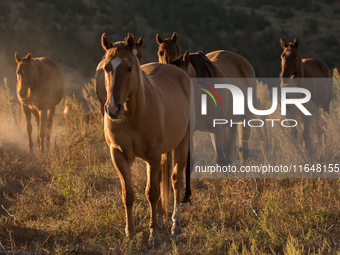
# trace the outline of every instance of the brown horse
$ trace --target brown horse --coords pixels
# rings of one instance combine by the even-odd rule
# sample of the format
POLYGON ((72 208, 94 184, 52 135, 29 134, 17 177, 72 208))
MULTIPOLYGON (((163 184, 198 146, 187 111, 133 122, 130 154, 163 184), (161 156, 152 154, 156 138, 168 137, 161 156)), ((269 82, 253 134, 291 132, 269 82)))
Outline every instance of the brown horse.
MULTIPOLYGON (((165 39, 168 43, 159 45, 159 52, 164 52, 161 57, 159 53, 159 62, 174 64, 185 70, 191 78, 249 78, 248 83, 240 87, 245 94, 248 87, 252 87, 254 92, 253 95, 256 95, 255 73, 251 65, 244 57, 232 52, 223 50, 215 51, 205 55, 201 52, 190 54, 187 51, 183 56, 179 57, 174 61, 171 56, 178 55, 177 35, 176 38, 176 43, 169 39, 165 39)), ((208 120, 204 119, 200 116, 196 115, 196 130, 209 132, 215 149, 218 164, 227 164, 231 163, 231 158, 234 158, 234 153, 236 146, 236 130, 235 126, 229 130, 222 127, 223 126, 213 128, 206 123, 212 123, 212 121, 217 115, 217 111, 208 115, 213 119, 208 120)), ((238 125, 239 143, 239 156, 242 163, 249 157, 248 142, 250 135, 250 127, 238 125)), ((186 169, 186 190, 183 202, 188 201, 191 194, 190 187, 190 170, 188 166, 186 169)), ((229 109, 232 109, 232 100, 227 92, 221 92, 221 99, 229 104, 229 109)), ((244 116, 232 117, 233 121, 237 121, 237 118, 242 119, 250 119, 251 113, 247 110, 244 116)), ((201 91, 195 91, 195 100, 199 100, 201 91)), ((231 118, 232 114, 230 110, 225 112, 226 119, 231 118)), ((196 113, 200 113, 200 109, 196 109, 196 113)), ((256 101, 255 97, 252 101, 256 101)), ((189 163, 191 159, 187 159, 189 163)), ((209 107, 215 109, 214 107, 209 107)))
MULTIPOLYGON (((101 106, 101 110, 102 114, 104 114, 104 110, 103 108, 105 104, 106 100, 105 78, 104 73, 104 69, 103 71, 104 65, 104 59, 102 59, 100 63, 98 65, 96 71, 96 90, 97 96, 100 102, 101 106)), ((137 53, 137 57, 141 66, 142 63, 142 53, 143 39, 141 36, 136 44, 135 49, 137 53)))
MULTIPOLYGON (((327 65, 322 61, 318 59, 310 58, 303 60, 299 52, 298 41, 296 37, 294 42, 286 45, 282 39, 280 39, 281 45, 284 50, 281 56, 281 72, 280 77, 282 78, 282 82, 281 86, 288 86, 291 80, 295 78, 332 78, 331 73, 327 65)), ((308 90, 311 92, 311 98, 314 103, 325 111, 329 113, 329 107, 332 97, 332 84, 328 83, 324 84, 316 83, 309 84, 308 90)))
MULTIPOLYGON (((165 177, 168 169, 162 173, 160 170, 162 154, 166 154, 173 149, 175 167, 172 176, 172 184, 174 192, 174 204, 172 234, 180 227, 181 218, 180 207, 180 192, 182 184, 182 175, 186 162, 190 136, 190 79, 186 73, 178 68, 172 66, 155 63, 144 65, 142 70, 136 55, 134 37, 129 33, 124 42, 119 42, 112 44, 104 33, 102 39, 102 45, 106 52, 104 59, 105 84, 107 92, 106 101, 104 107, 104 130, 106 142, 110 150, 113 163, 121 180, 123 201, 126 211, 126 233, 128 237, 132 238, 134 234, 134 228, 132 210, 134 199, 134 193, 132 187, 131 165, 137 156, 148 163, 147 172, 147 184, 145 193, 150 205, 150 231, 149 246, 160 240, 158 230, 157 211, 163 216, 160 197, 160 184, 164 185, 169 179, 165 177)), ((163 201, 169 201, 162 193, 163 201)))
MULTIPOLYGON (((325 112, 329 113, 329 107, 332 97, 332 79, 308 79, 308 83, 303 79, 295 79, 298 78, 332 78, 329 68, 325 63, 318 59, 310 58, 306 59, 302 59, 299 49, 297 37, 294 41, 288 45, 280 38, 281 45, 283 49, 283 53, 281 55, 281 72, 280 77, 282 78, 281 87, 294 86, 302 87, 308 89, 311 93, 311 99, 317 107, 322 108, 325 112)), ((306 147, 308 150, 310 139, 309 135, 310 127, 309 118, 304 118, 304 139, 306 143, 306 147)))
POLYGON ((52 118, 55 111, 55 107, 62 99, 64 91, 64 84, 62 76, 56 63, 51 59, 45 57, 33 58, 29 53, 26 57, 22 58, 15 52, 15 59, 18 65, 16 70, 17 78, 17 95, 22 107, 26 120, 26 129, 28 137, 28 152, 33 152, 33 143, 31 137, 32 130, 31 119, 32 112, 36 119, 38 128, 37 142, 40 146, 40 152, 43 152, 44 148, 44 141, 46 137, 47 148, 50 148, 50 140, 52 129, 52 118))
POLYGON ((164 55, 166 50, 168 54, 172 60, 173 60, 180 56, 180 48, 178 44, 177 43, 177 34, 174 32, 171 38, 167 38, 164 40, 163 40, 158 33, 156 36, 156 40, 159 46, 158 52, 159 62, 162 63, 166 64, 166 62, 164 60, 164 55))

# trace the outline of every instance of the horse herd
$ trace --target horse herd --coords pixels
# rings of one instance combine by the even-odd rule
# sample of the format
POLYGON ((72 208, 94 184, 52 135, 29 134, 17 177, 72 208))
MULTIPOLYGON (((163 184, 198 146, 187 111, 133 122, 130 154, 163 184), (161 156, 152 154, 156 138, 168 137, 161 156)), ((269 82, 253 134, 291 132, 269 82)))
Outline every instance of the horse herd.
MULTIPOLYGON (((200 77, 215 78, 248 78, 239 87, 245 93, 250 86, 256 94, 255 72, 249 62, 243 57, 235 53, 224 50, 215 51, 205 55, 201 52, 181 54, 176 33, 164 40, 157 33, 156 40, 159 46, 158 53, 159 63, 150 63, 142 65, 142 37, 136 43, 133 35, 128 34, 124 41, 112 43, 104 33, 101 39, 102 46, 106 53, 97 67, 96 74, 97 86, 96 90, 103 114, 105 139, 110 151, 112 161, 120 178, 122 189, 122 198, 126 212, 126 235, 132 239, 135 233, 132 211, 134 200, 131 167, 136 157, 143 159, 147 164, 147 183, 145 193, 150 206, 150 233, 149 242, 150 246, 160 242, 159 227, 168 208, 170 186, 169 182, 171 178, 174 194, 174 208, 172 216, 172 234, 179 232, 181 227, 180 196, 184 169, 186 169, 186 189, 183 202, 190 201, 190 167, 192 160, 190 153, 191 134, 197 130, 209 132, 216 152, 216 159, 219 164, 228 164, 235 160, 236 142, 236 131, 238 135, 238 147, 239 157, 242 163, 249 157, 248 141, 250 136, 250 127, 242 126, 227 128, 222 126, 213 128, 208 125, 206 120, 202 118, 193 102, 201 97, 201 92, 190 93, 193 84, 190 78, 200 77), (174 165, 170 179, 169 173, 174 165)), ((32 152, 33 145, 31 137, 32 127, 30 122, 32 112, 36 119, 38 128, 37 142, 40 147, 40 152, 44 152, 44 140, 49 146, 52 127, 52 118, 57 104, 61 101, 64 90, 63 78, 55 62, 48 58, 32 58, 31 53, 22 59, 15 53, 17 65, 17 95, 26 119, 26 129, 28 137, 28 151, 32 152)), ((283 48, 281 69, 282 86, 288 86, 290 79, 302 77, 317 77, 330 78, 331 74, 326 64, 316 59, 302 59, 299 51, 297 39, 287 45, 280 39, 283 48)), ((328 112, 332 94, 331 84, 313 84, 311 89, 312 99, 318 106, 328 112)), ((221 101, 229 105, 226 109, 232 109, 231 93, 220 92, 221 101)), ((238 116, 239 119, 251 119, 251 113, 246 109, 244 116, 238 116)), ((225 110, 225 119, 231 118, 231 110, 225 110)), ((212 111, 209 118, 215 118, 212 111)))

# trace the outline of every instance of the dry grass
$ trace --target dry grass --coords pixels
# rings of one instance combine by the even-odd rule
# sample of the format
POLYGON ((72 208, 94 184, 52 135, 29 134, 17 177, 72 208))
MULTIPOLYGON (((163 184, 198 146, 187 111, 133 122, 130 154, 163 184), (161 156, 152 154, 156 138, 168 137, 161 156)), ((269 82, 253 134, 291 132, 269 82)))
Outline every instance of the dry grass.
MULTIPOLYGON (((112 165, 108 150, 103 140, 102 119, 94 93, 94 82, 84 86, 84 94, 91 117, 89 124, 84 123, 84 109, 75 98, 70 98, 73 111, 66 121, 63 117, 63 104, 58 107, 54 121, 53 149, 43 154, 26 155, 27 147, 23 120, 19 121, 18 129, 13 119, 11 96, 6 88, 0 86, 1 121, 4 125, 0 125, 0 201, 3 206, 0 210, 0 240, 2 245, 9 246, 21 251, 38 252, 44 254, 334 254, 339 251, 340 229, 339 221, 340 201, 340 182, 335 179, 192 179, 192 203, 182 207, 182 235, 170 236, 170 218, 161 232, 162 244, 157 250, 147 250, 149 215, 149 206, 144 194, 144 189, 146 184, 145 165, 142 161, 136 161, 133 167, 133 176, 135 195, 134 217, 136 228, 135 240, 131 241, 124 236, 125 214, 121 198, 120 181, 112 165)), ((321 114, 313 124, 313 149, 311 153, 307 152, 302 145, 301 129, 297 139, 289 132, 267 128, 257 129, 253 132, 250 145, 252 158, 248 163, 255 164, 266 162, 273 164, 284 163, 338 163, 340 158, 339 105, 336 100, 328 117, 321 114), (327 146, 321 145, 318 119, 327 135, 327 146)), ((259 86, 263 105, 270 96, 264 84, 259 86)), ((196 143, 210 143, 206 136, 198 135, 196 143)))

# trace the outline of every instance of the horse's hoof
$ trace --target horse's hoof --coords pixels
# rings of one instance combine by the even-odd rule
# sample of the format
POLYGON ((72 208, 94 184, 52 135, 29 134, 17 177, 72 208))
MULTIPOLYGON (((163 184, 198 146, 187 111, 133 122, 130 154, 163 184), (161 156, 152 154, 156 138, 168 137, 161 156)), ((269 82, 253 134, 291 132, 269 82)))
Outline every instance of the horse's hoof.
POLYGON ((125 231, 127 237, 131 240, 134 238, 134 231, 130 230, 130 232, 127 228, 125 231))
POLYGON ((148 248, 151 249, 156 249, 160 247, 162 241, 158 233, 158 231, 152 231, 151 233, 150 231, 150 236, 148 242, 148 248))
POLYGON ((171 234, 174 235, 180 235, 182 233, 181 226, 177 224, 173 223, 171 230, 171 234))
POLYGON ((191 202, 190 196, 185 195, 181 202, 181 204, 185 204, 189 202, 190 204, 191 202))

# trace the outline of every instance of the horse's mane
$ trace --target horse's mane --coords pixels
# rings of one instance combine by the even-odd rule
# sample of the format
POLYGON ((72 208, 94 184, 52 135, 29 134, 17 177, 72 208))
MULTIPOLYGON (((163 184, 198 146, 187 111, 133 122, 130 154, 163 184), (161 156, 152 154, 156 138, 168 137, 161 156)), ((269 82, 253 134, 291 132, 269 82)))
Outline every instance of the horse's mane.
POLYGON ((218 71, 212 62, 207 58, 203 52, 199 51, 199 52, 190 54, 190 61, 193 66, 194 66, 196 73, 196 77, 201 78, 205 78, 218 77, 218 71))

